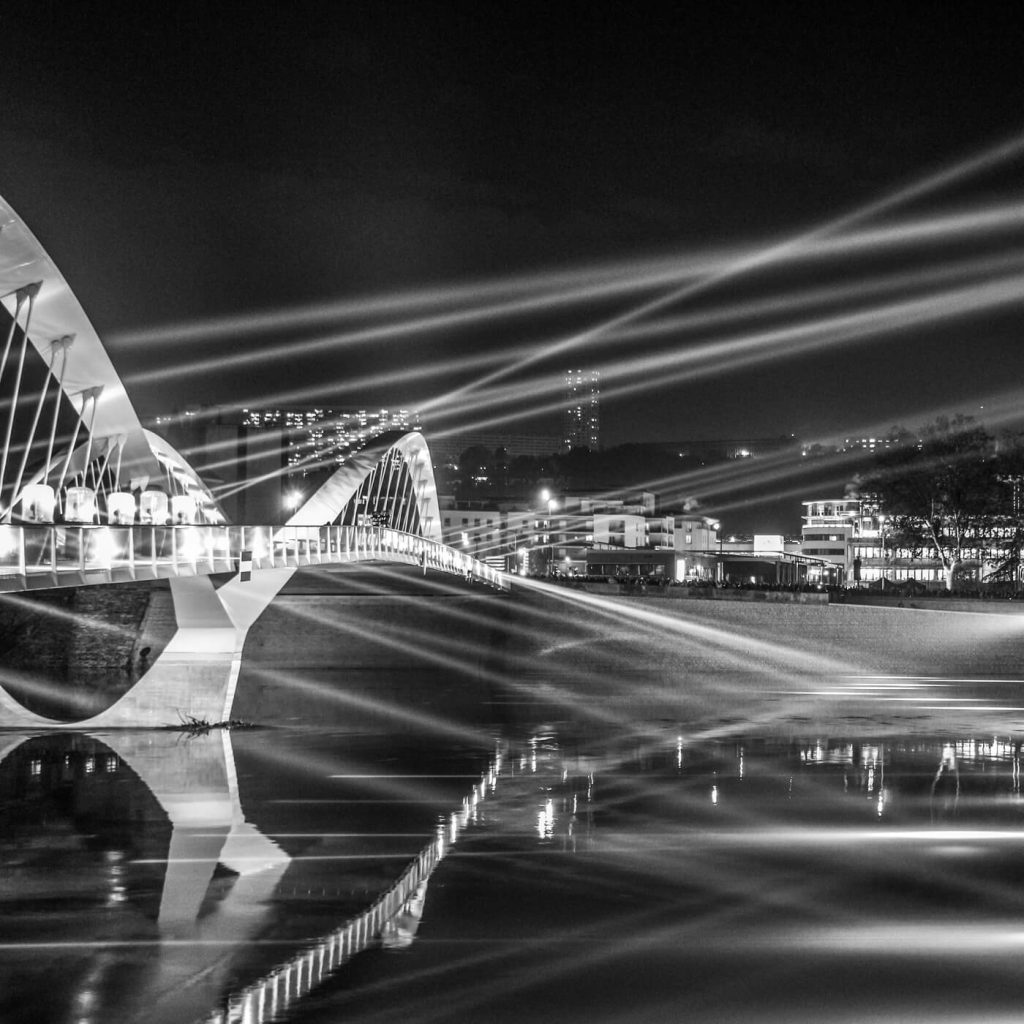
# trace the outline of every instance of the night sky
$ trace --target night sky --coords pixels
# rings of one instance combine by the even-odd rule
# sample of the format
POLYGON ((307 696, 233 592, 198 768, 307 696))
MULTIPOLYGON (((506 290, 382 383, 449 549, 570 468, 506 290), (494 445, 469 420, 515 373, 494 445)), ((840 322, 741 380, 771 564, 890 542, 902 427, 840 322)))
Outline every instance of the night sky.
POLYGON ((1013 409, 1024 365, 1020 340, 1024 298, 1021 151, 863 217, 856 211, 1024 133, 1019 37, 1011 7, 946 8, 906 4, 299 4, 238 7, 4 4, 0 190, 56 260, 98 330, 144 418, 193 404, 294 401, 422 406, 427 425, 542 431, 557 429, 557 380, 570 364, 603 371, 603 442, 792 434, 810 440, 921 422, 937 412, 1013 409), (987 209, 984 231, 934 233, 910 247, 891 244, 894 233, 987 209), (746 266, 743 262, 794 239, 834 245, 779 266, 746 266), (557 295, 581 283, 589 289, 573 301, 509 311, 508 302, 557 295), (889 230, 887 248, 842 248, 850 231, 889 230), (784 331, 738 363, 722 353, 776 328, 784 331), (827 320, 850 313, 874 325, 834 334, 827 320), (408 321, 452 313, 460 320, 410 332, 408 321), (724 279, 689 289, 712 265, 724 279), (580 335, 614 321, 617 331, 580 335))

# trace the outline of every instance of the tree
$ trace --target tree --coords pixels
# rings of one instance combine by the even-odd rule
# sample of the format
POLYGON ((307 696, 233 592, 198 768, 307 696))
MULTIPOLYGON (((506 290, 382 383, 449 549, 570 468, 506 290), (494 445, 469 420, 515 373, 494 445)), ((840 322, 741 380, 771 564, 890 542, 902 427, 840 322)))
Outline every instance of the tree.
POLYGON ((1004 516, 1000 529, 1000 539, 999 560, 986 578, 991 582, 1009 584, 1016 590, 1020 586, 1022 564, 1024 566, 1024 433, 1005 432, 998 441, 998 479, 1004 490, 1008 514, 1004 516))
POLYGON ((1005 485, 1001 484, 995 439, 969 417, 957 416, 952 421, 943 417, 914 435, 900 429, 891 434, 892 446, 878 457, 875 466, 859 484, 862 494, 876 497, 885 520, 885 546, 905 550, 913 557, 925 555, 937 558, 943 567, 947 590, 953 590, 955 576, 972 549, 989 544, 994 524, 1008 513, 1005 485))

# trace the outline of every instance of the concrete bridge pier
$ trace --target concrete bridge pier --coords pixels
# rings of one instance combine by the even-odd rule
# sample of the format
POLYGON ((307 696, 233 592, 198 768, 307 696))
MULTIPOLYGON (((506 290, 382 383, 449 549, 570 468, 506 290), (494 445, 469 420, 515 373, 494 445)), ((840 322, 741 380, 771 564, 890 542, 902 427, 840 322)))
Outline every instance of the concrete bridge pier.
POLYGON ((177 629, 160 656, 129 692, 100 714, 79 722, 60 722, 28 711, 0 686, 0 727, 96 729, 116 727, 135 728, 171 726, 194 721, 212 724, 229 720, 241 664, 242 651, 248 631, 292 575, 295 568, 263 569, 244 582, 237 575, 217 590, 208 576, 170 578, 170 583, 177 629))

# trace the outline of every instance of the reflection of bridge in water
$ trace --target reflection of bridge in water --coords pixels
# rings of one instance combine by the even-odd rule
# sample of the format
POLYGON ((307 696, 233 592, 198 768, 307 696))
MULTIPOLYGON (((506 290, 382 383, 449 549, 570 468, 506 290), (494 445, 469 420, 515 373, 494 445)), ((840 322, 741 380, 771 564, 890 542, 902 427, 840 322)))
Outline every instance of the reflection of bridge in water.
MULTIPOLYGON (((107 917, 97 927, 99 935, 44 943, 55 957, 72 951, 90 959, 67 1001, 82 1020, 135 1019, 174 1024, 194 1020, 255 1024, 272 1019, 320 984, 343 963, 369 947, 407 945, 416 933, 429 877, 497 783, 502 761, 499 754, 424 845, 396 854, 402 866, 393 879, 365 898, 365 904, 316 936, 275 936, 275 896, 280 896, 293 860, 275 841, 263 835, 243 814, 230 735, 222 731, 184 738, 172 732, 115 731, 100 737, 70 733, 40 737, 9 733, 0 752, 0 792, 13 793, 26 778, 39 790, 64 786, 76 771, 103 792, 93 800, 107 817, 138 822, 145 813, 138 785, 132 795, 124 786, 126 773, 134 776, 171 825, 164 856, 159 841, 136 841, 138 855, 126 860, 121 851, 106 849, 104 906, 109 909, 146 901, 144 890, 131 893, 129 874, 165 868, 156 907, 155 929, 145 933, 130 919, 120 935, 107 917), (104 964, 117 967, 117 982, 103 976, 104 964), (225 892, 224 870, 235 876, 225 892)), ((42 860, 40 879, 25 878, 32 860, 22 852, 0 889, 0 896, 14 913, 4 914, 12 933, 25 894, 60 888, 42 860)), ((30 1006, 41 997, 27 974, 16 970, 2 987, 4 999, 30 1006)), ((76 902, 82 915, 90 873, 76 870, 76 902)), ((3 942, 6 957, 19 954, 18 942, 3 942)), ((29 942, 22 955, 38 956, 38 943, 29 942)))
MULTIPOLYGON (((361 951, 413 942, 431 875, 456 841, 501 836, 503 850, 528 855, 547 847, 579 885, 618 858, 632 879, 652 871, 644 898, 658 902, 682 883, 695 920, 672 921, 680 941, 722 943, 741 956, 770 941, 784 954, 790 926, 807 937, 807 905, 774 906, 784 921, 751 922, 749 935, 715 923, 722 895, 749 881, 761 864, 767 887, 828 876, 854 862, 849 917, 840 927, 853 937, 873 919, 861 917, 865 869, 891 865, 900 877, 915 856, 974 900, 972 870, 944 858, 967 845, 1006 886, 1014 882, 1020 806, 1020 741, 941 738, 807 740, 742 738, 693 743, 669 734, 586 742, 544 733, 514 752, 503 745, 486 770, 451 785, 455 804, 436 800, 436 826, 398 837, 388 829, 389 854, 359 851, 358 864, 374 862, 373 885, 361 894, 369 872, 353 867, 353 853, 285 852, 292 835, 276 827, 268 838, 253 822, 267 810, 244 814, 252 771, 245 772, 240 793, 231 741, 226 734, 200 735, 187 742, 167 733, 121 731, 101 737, 76 734, 13 737, 0 756, 0 796, 8 809, 14 790, 23 804, 68 780, 69 766, 95 787, 63 810, 81 837, 91 837, 58 873, 24 827, 0 846, 4 930, 0 1017, 17 1005, 24 1020, 58 991, 66 1007, 46 1019, 260 1024, 295 1013, 295 1005, 361 951), (170 828, 131 844, 104 836, 104 822, 153 823, 158 809, 170 828), (74 899, 76 933, 69 935, 63 913, 55 930, 31 903, 53 901, 54 893, 74 899), (705 908, 692 896, 696 878, 715 896, 705 908), (653 813, 656 839, 640 823, 653 813), (123 776, 138 776, 129 795, 123 776), (86 855, 103 867, 90 873, 86 855), (89 903, 91 882, 99 899, 89 903)), ((49 840, 72 837, 52 812, 46 824, 49 840)), ((994 920, 993 951, 1005 940, 1006 921, 994 920)), ((894 927, 915 919, 897 906, 890 917, 894 927)), ((1008 887, 990 894, 1004 914, 1008 887)), ((433 938, 445 938, 454 923, 439 921, 433 938)), ((552 882, 547 871, 536 870, 539 892, 552 882)))
MULTIPOLYGON (((383 435, 352 456, 281 526, 229 526, 213 493, 180 452, 142 425, 101 342, 61 273, 19 217, 0 198, 0 322, 4 338, 0 366, 0 398, 6 405, 3 446, 0 450, 0 592, 169 579, 178 627, 175 637, 134 688, 111 708, 79 725, 92 728, 170 724, 180 714, 206 722, 228 720, 246 632, 297 568, 371 561, 410 564, 508 589, 505 575, 443 543, 434 473, 424 437, 415 432, 383 435), (234 579, 217 589, 209 577, 229 572, 234 579)), ((63 726, 28 712, 0 687, 0 725, 15 727, 63 726)))

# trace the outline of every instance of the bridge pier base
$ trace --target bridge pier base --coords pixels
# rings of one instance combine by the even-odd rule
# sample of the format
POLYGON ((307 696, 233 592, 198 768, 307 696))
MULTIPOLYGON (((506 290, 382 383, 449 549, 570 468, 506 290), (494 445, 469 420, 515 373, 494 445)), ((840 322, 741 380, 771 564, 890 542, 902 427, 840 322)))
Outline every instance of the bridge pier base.
POLYGON ((28 711, 0 687, 0 726, 40 728, 130 728, 161 727, 193 722, 213 724, 229 720, 241 664, 242 651, 248 630, 294 573, 292 568, 262 570, 243 583, 238 575, 216 590, 208 576, 172 578, 170 582, 177 630, 159 657, 128 693, 103 712, 79 722, 60 722, 28 711))

